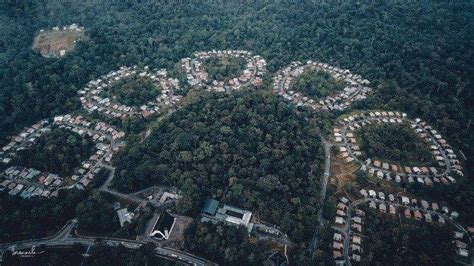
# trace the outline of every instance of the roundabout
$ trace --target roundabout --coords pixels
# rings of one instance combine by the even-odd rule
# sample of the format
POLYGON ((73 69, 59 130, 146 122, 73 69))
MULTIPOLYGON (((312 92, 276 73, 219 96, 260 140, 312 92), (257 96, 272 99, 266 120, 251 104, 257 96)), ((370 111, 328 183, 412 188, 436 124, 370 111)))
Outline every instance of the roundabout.
MULTIPOLYGON (((185 71, 188 83, 194 88, 210 91, 236 93, 210 94, 177 108, 183 96, 175 94, 179 89, 179 80, 167 77, 167 69, 151 70, 147 67, 122 67, 87 83, 78 93, 83 108, 90 113, 100 113, 105 117, 118 119, 149 118, 163 114, 165 119, 154 129, 148 128, 146 136, 134 145, 140 149, 128 149, 112 163, 112 157, 126 142, 118 140, 124 137, 125 133, 103 122, 93 122, 81 116, 72 115, 56 116, 52 121, 44 120, 25 129, 11 138, 10 142, 0 150, 0 161, 6 164, 0 190, 26 198, 34 196, 55 197, 59 189, 86 188, 103 168, 109 170, 108 180, 98 189, 119 198, 141 204, 154 203, 152 198, 144 199, 136 196, 134 192, 148 190, 157 184, 179 188, 184 204, 180 207, 186 212, 197 209, 203 199, 219 197, 257 213, 260 218, 275 224, 290 236, 291 240, 274 238, 275 242, 286 246, 288 242, 310 241, 308 247, 312 255, 321 245, 321 226, 326 220, 325 208, 328 180, 331 176, 331 147, 336 146, 345 163, 356 163, 373 177, 402 184, 445 185, 456 183, 456 178, 463 176, 462 167, 453 149, 439 133, 421 119, 409 119, 405 113, 397 111, 363 111, 345 115, 337 121, 333 133, 333 143, 328 142, 316 123, 308 123, 309 119, 300 115, 300 111, 274 96, 256 89, 237 93, 241 88, 262 86, 267 63, 262 57, 243 50, 214 50, 193 53, 194 57, 181 59, 180 64, 185 71), (41 134, 50 130, 52 126, 63 128, 93 139, 97 152, 81 163, 72 176, 62 176, 12 164, 16 153, 33 145, 41 134), (367 156, 360 145, 360 128, 384 124, 391 124, 410 128, 429 150, 430 165, 380 159, 377 155, 367 156)), ((372 92, 369 81, 348 70, 313 61, 303 63, 296 61, 276 72, 270 89, 287 101, 299 107, 306 107, 313 112, 346 110, 355 102, 365 100, 372 92)), ((345 251, 334 257, 348 261, 348 239, 336 249, 345 251)), ((346 226, 339 231, 348 238, 351 213, 345 220, 341 217, 337 220, 346 226)), ((382 212, 386 211, 387 202, 382 199, 378 202, 382 212)), ((390 211, 405 208, 400 204, 393 202, 390 211)), ((408 214, 420 209, 408 208, 408 214)), ((416 153, 416 147, 407 149, 416 153)))
POLYGON ((418 118, 414 119, 409 119, 405 113, 390 111, 376 111, 372 112, 363 112, 350 115, 339 120, 339 125, 333 129, 334 139, 339 147, 339 151, 341 155, 347 163, 355 161, 361 164, 364 171, 368 171, 369 175, 378 177, 380 179, 393 180, 398 183, 404 183, 409 184, 417 182, 424 185, 442 184, 446 185, 457 182, 452 175, 463 176, 462 168, 452 148, 440 134, 425 122, 418 118), (429 149, 436 165, 424 165, 420 164, 410 165, 406 165, 364 156, 364 152, 359 145, 356 136, 359 130, 370 125, 377 125, 382 123, 403 125, 413 130, 420 139, 422 139, 429 149))
POLYGON ((113 155, 117 150, 115 145, 115 141, 123 137, 124 133, 117 130, 113 127, 102 122, 94 123, 87 120, 80 116, 65 115, 54 117, 53 121, 43 120, 23 130, 17 135, 12 137, 10 143, 3 147, 0 153, 0 160, 9 167, 2 173, 6 180, 0 186, 4 190, 10 190, 10 195, 16 195, 22 192, 21 196, 27 198, 34 196, 38 196, 49 197, 57 195, 57 190, 61 188, 82 188, 88 186, 93 180, 95 176, 102 168, 102 163, 106 163, 111 161, 113 155), (95 152, 88 158, 82 162, 74 170, 73 174, 68 176, 61 176, 57 173, 52 173, 18 165, 12 165, 16 156, 20 151, 28 149, 35 145, 41 136, 51 131, 53 127, 56 127, 72 131, 82 137, 86 137, 91 138, 95 145, 95 152))
POLYGON ((266 62, 263 58, 248 51, 240 50, 213 50, 211 51, 195 52, 193 58, 185 58, 181 60, 181 65, 184 69, 189 83, 192 86, 206 87, 210 91, 215 91, 220 92, 238 90, 247 86, 260 86, 262 83, 262 78, 266 70, 266 62), (210 74, 205 65, 209 66, 209 60, 216 64, 221 64, 223 69, 210 74), (240 62, 234 62, 234 64, 240 64, 240 70, 238 66, 234 66, 232 70, 229 70, 232 59, 241 59, 240 62), (232 72, 235 76, 228 76, 222 79, 215 78, 223 76, 221 72, 227 73, 232 72), (217 61, 213 59, 218 59, 217 61))
POLYGON ((286 100, 294 103, 298 106, 306 106, 310 107, 314 110, 324 110, 326 111, 337 110, 341 111, 349 107, 353 102, 365 99, 373 89, 367 86, 371 83, 357 74, 352 74, 350 70, 346 70, 336 67, 331 66, 325 63, 311 61, 307 61, 306 64, 296 61, 277 72, 274 78, 273 87, 275 92, 282 96, 286 100), (329 74, 334 81, 344 84, 342 91, 331 91, 323 93, 329 95, 319 99, 313 98, 301 92, 298 92, 293 89, 295 80, 308 71, 314 71, 329 74))
POLYGON ((175 90, 179 89, 179 84, 178 80, 167 77, 167 71, 163 69, 156 71, 150 71, 147 66, 142 69, 135 67, 121 67, 118 71, 113 71, 107 74, 89 82, 84 89, 78 91, 83 107, 90 112, 97 111, 109 117, 124 119, 131 117, 146 118, 159 114, 164 110, 175 105, 183 97, 180 95, 175 95, 175 90), (116 98, 124 98, 132 93, 142 99, 135 99, 134 104, 130 105, 121 102, 116 98), (137 89, 141 89, 143 92, 133 92, 137 89), (122 93, 121 97, 115 95, 122 93))

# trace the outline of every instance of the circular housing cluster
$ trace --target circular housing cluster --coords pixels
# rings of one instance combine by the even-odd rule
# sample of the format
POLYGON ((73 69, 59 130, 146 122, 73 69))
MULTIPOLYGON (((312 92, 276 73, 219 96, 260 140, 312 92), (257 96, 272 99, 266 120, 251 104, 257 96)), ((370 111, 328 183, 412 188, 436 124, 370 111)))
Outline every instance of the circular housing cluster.
POLYGON ((90 81, 83 89, 78 91, 83 107, 90 112, 97 111, 111 117, 123 119, 130 117, 146 118, 160 113, 162 109, 176 105, 182 97, 181 95, 175 95, 174 91, 179 88, 179 82, 177 79, 167 78, 167 71, 163 69, 158 71, 149 72, 148 67, 140 69, 136 66, 132 67, 121 67, 118 71, 113 71, 95 80, 90 81), (161 95, 152 101, 146 103, 138 107, 128 106, 107 97, 102 97, 101 93, 109 88, 122 79, 129 78, 134 76, 142 78, 148 78, 161 89, 161 95))
POLYGON ((442 183, 446 185, 457 181, 449 174, 454 173, 463 176, 462 168, 454 152, 444 138, 435 130, 425 122, 418 118, 414 120, 409 119, 405 113, 397 112, 373 111, 375 112, 365 112, 350 115, 338 121, 340 125, 333 130, 335 141, 339 146, 339 151, 346 162, 356 161, 362 164, 362 169, 368 171, 370 175, 375 176, 381 179, 394 180, 398 183, 412 183, 417 182, 430 186, 436 183, 442 183), (357 130, 369 125, 379 123, 394 123, 403 124, 413 129, 416 133, 430 148, 432 154, 438 165, 429 166, 416 165, 413 166, 394 164, 370 158, 362 158, 363 154, 359 147, 355 136, 357 130))
POLYGON ((214 50, 212 51, 195 52, 193 58, 185 58, 181 60, 181 64, 186 73, 188 81, 192 86, 206 86, 208 90, 222 92, 226 91, 237 90, 248 85, 259 86, 262 84, 262 77, 266 70, 266 61, 261 57, 257 55, 253 56, 251 52, 242 50, 230 50, 218 51, 214 50), (211 80, 204 66, 204 61, 211 58, 216 58, 221 59, 231 57, 242 58, 246 61, 246 65, 240 76, 231 78, 228 80, 211 80))
POLYGON ((298 61, 297 61, 278 71, 274 79, 273 87, 275 92, 279 93, 284 99, 295 103, 299 106, 309 106, 315 110, 343 110, 350 106, 352 102, 365 99, 368 93, 372 91, 371 87, 367 87, 370 83, 369 81, 356 74, 352 74, 350 71, 331 66, 325 63, 307 61, 305 65, 298 61), (327 97, 320 99, 312 99, 303 93, 292 91, 293 81, 307 70, 313 70, 322 71, 330 74, 333 78, 344 82, 345 86, 342 91, 336 91, 327 97))
POLYGON ((16 155, 18 151, 31 148, 42 134, 51 131, 52 126, 56 126, 62 128, 73 131, 81 136, 89 136, 94 142, 96 146, 96 152, 92 155, 77 168, 72 176, 66 177, 62 177, 54 173, 44 172, 31 168, 27 168, 20 166, 11 166, 1 173, 5 178, 5 181, 0 185, 0 189, 9 190, 10 195, 18 195, 21 191, 21 196, 26 198, 33 196, 53 196, 57 195, 57 189, 61 187, 86 186, 93 180, 95 176, 101 169, 104 163, 109 163, 113 155, 117 150, 115 140, 122 138, 126 134, 103 122, 95 123, 88 121, 81 116, 64 115, 55 117, 52 122, 47 120, 43 120, 31 126, 24 129, 19 133, 11 138, 10 142, 0 150, 0 161, 8 165, 16 155))

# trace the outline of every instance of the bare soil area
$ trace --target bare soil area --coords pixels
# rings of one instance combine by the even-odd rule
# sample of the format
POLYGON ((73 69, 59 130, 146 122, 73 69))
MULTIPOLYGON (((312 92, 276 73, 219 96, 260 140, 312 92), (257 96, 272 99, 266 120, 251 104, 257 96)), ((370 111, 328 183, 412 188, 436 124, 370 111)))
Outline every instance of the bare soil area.
POLYGON ((64 51, 66 53, 74 48, 76 42, 84 36, 84 31, 74 31, 68 30, 66 31, 49 31, 38 34, 35 38, 33 44, 33 49, 39 51, 43 56, 48 57, 58 57, 62 56, 60 51, 64 51))
POLYGON ((336 156, 331 156, 331 167, 330 174, 331 172, 330 180, 331 184, 336 186, 341 189, 345 184, 350 182, 355 184, 356 180, 355 172, 358 170, 358 165, 354 163, 346 163, 340 155, 336 156))
POLYGON ((180 248, 183 241, 184 232, 185 230, 191 223, 193 219, 190 217, 186 216, 172 215, 176 217, 176 220, 175 225, 170 235, 170 238, 161 242, 162 246, 165 247, 169 247, 178 249, 180 248))

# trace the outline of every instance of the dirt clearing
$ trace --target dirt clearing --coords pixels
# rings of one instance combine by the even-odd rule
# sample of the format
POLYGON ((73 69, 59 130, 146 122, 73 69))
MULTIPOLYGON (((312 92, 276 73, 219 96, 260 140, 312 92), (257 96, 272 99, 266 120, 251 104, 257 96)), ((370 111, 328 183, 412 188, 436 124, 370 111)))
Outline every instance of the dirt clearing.
POLYGON ((84 31, 75 31, 67 30, 65 31, 50 31, 39 33, 35 38, 33 44, 33 49, 38 51, 45 57, 60 57, 65 55, 66 53, 74 48, 76 42, 84 37, 84 31))

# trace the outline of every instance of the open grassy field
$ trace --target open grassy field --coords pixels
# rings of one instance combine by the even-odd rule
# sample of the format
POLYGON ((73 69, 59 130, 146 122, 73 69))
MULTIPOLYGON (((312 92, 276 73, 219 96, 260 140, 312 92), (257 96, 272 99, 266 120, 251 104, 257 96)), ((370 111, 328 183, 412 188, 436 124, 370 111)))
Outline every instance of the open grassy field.
POLYGON ((76 42, 84 36, 84 31, 75 31, 67 30, 65 31, 50 31, 39 33, 35 38, 33 44, 33 49, 38 50, 43 56, 48 57, 58 57, 62 56, 61 52, 63 49, 65 53, 73 49, 76 42))

